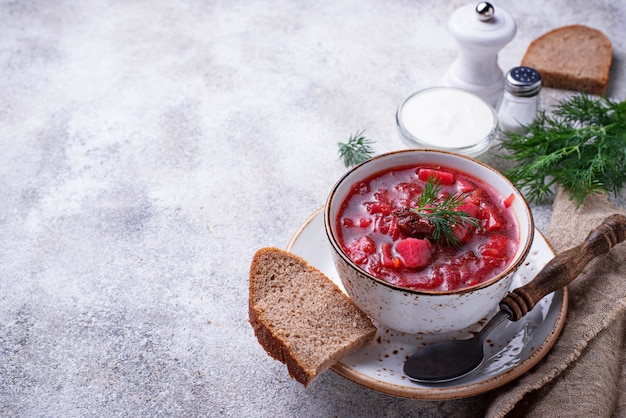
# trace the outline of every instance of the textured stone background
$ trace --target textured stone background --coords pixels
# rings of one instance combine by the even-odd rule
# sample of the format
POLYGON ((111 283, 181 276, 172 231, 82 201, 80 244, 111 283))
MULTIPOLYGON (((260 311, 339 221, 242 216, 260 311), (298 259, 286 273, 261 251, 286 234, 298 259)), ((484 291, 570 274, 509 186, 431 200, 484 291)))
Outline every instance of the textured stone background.
MULTIPOLYGON (((18 1, 0 0, 0 347, 0 416, 411 416, 481 416, 481 398, 444 402, 406 400, 376 393, 328 372, 307 390, 289 378, 284 366, 268 357, 257 342, 247 321, 248 271, 251 255, 261 246, 285 246, 294 232, 324 201, 331 186, 345 170, 337 155, 337 143, 360 129, 376 141, 377 154, 406 147, 397 134, 394 118, 396 107, 413 91, 435 85, 458 53, 445 25, 449 16, 462 2, 348 0, 307 2, 279 1, 18 1)), ((499 54, 502 69, 517 65, 530 41, 551 28, 579 22, 602 30, 614 41, 614 62, 608 94, 625 99, 626 3, 611 1, 495 1, 514 15, 518 23, 517 37, 499 54)), ((549 223, 550 202, 534 207, 538 227, 544 231, 549 223)), ((563 93, 547 90, 543 94, 547 102, 563 93)))

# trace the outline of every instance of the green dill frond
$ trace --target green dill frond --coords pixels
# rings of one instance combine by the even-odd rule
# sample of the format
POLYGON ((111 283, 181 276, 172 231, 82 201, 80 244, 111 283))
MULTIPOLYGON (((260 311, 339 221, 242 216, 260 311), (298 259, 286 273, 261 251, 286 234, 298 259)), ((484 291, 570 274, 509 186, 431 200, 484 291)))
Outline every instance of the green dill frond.
POLYGON ((438 196, 441 190, 439 183, 436 179, 429 177, 422 193, 418 199, 416 207, 410 210, 429 220, 434 227, 433 238, 437 243, 444 242, 450 246, 457 247, 461 244, 456 234, 455 228, 466 229, 472 227, 479 228, 481 223, 480 219, 470 216, 470 214, 464 211, 456 210, 465 203, 468 196, 468 193, 461 193, 449 194, 440 199, 438 196))
POLYGON ((369 159, 373 156, 373 148, 370 146, 375 142, 364 137, 364 129, 350 136, 347 142, 339 142, 338 144, 339 150, 338 150, 340 158, 342 159, 346 167, 350 167, 361 163, 369 159))
POLYGON ((578 205, 582 204, 587 196, 603 192, 616 193, 626 184, 626 101, 618 103, 606 98, 599 98, 578 94, 558 104, 550 116, 545 112, 541 112, 525 134, 508 134, 501 146, 506 152, 504 157, 514 162, 514 167, 503 173, 524 192, 530 201, 539 202, 552 193, 552 186, 556 183, 561 185, 578 205))

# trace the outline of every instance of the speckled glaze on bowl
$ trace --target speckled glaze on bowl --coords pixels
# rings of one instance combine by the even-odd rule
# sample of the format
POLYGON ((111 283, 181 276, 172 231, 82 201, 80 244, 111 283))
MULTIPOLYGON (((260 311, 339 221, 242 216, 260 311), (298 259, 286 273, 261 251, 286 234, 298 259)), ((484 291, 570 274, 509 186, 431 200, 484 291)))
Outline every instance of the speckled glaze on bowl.
POLYGON ((378 324, 389 328, 408 333, 441 333, 457 331, 490 317, 496 312, 500 301, 510 289, 515 272, 524 261, 532 243, 534 232, 534 224, 530 207, 519 190, 498 171, 474 159, 451 152, 428 150, 404 150, 381 155, 351 169, 335 184, 328 197, 324 211, 325 230, 332 247, 333 258, 344 288, 353 301, 378 324), (402 288, 386 282, 366 272, 353 262, 342 249, 337 238, 336 225, 337 213, 353 184, 379 171, 401 166, 422 164, 446 166, 467 173, 491 185, 501 196, 508 197, 512 192, 515 196, 511 206, 518 222, 519 245, 512 261, 502 273, 491 279, 471 288, 445 292, 437 292, 402 288))

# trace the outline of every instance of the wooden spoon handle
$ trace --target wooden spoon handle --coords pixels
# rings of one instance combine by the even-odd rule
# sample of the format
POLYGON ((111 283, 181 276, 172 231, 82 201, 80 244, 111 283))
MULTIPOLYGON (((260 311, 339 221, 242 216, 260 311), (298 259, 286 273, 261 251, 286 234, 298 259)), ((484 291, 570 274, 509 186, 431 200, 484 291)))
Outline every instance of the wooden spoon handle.
POLYGON ((510 292, 500 303, 500 308, 509 314, 510 320, 517 321, 531 310, 539 300, 550 293, 564 287, 580 274, 586 265, 595 257, 609 252, 615 245, 623 241, 626 237, 626 217, 619 214, 613 214, 605 219, 601 225, 591 231, 583 243, 559 254, 546 264, 533 280, 525 285, 510 292))

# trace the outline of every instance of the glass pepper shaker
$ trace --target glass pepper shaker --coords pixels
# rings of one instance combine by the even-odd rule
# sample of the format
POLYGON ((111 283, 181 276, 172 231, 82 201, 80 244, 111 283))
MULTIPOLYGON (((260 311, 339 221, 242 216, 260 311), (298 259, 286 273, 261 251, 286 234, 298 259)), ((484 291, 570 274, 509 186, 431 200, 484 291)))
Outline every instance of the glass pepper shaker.
POLYGON ((532 123, 536 117, 539 105, 539 95, 541 88, 541 76, 539 72, 532 68, 523 66, 513 67, 505 76, 504 91, 502 99, 498 108, 498 118, 500 130, 505 133, 509 132, 523 134, 526 130, 526 126, 532 123))

